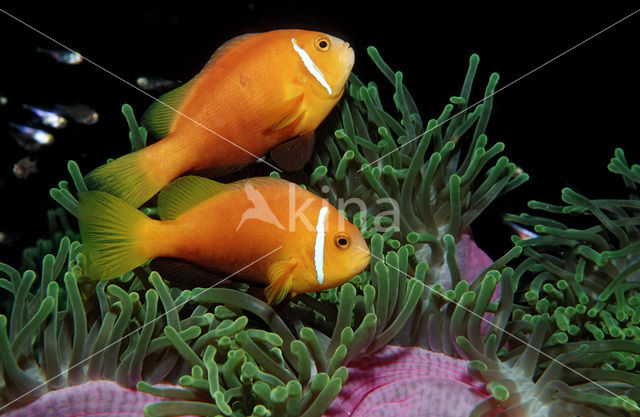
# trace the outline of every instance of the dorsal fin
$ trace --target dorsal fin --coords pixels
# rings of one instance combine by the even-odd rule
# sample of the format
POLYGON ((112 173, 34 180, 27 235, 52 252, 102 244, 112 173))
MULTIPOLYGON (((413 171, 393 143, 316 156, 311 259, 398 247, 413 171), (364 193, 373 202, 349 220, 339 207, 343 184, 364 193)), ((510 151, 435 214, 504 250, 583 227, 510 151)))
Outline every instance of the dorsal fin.
POLYGON ((250 183, 250 184, 260 188, 268 186, 288 186, 290 185, 299 186, 296 184, 281 178, 272 177, 266 176, 261 177, 255 177, 238 180, 234 182, 227 184, 227 186, 233 189, 244 189, 246 183, 250 183))
POLYGON ((158 205, 159 215, 162 220, 174 220, 183 213, 200 203, 222 192, 233 189, 232 185, 223 184, 206 178, 194 176, 183 176, 173 181, 165 188, 160 193, 158 197, 158 205))
POLYGON ((158 209, 159 215, 162 220, 174 220, 182 214, 198 204, 214 196, 223 192, 235 190, 241 190, 245 188, 245 183, 250 183, 257 186, 278 185, 290 185, 288 181, 279 178, 263 177, 258 177, 240 180, 229 184, 225 184, 209 179, 197 176, 182 176, 173 181, 158 194, 158 209))
POLYGON ((142 124, 152 136, 160 139, 168 135, 174 124, 176 119, 179 115, 176 110, 180 111, 183 103, 190 91, 195 79, 195 78, 181 86, 164 94, 148 108, 142 117, 141 122, 142 124))
POLYGON ((251 38, 260 33, 248 33, 241 35, 237 36, 227 41, 220 46, 213 54, 210 58, 206 65, 204 66, 202 72, 209 68, 213 65, 230 50, 237 46, 240 43, 251 38))

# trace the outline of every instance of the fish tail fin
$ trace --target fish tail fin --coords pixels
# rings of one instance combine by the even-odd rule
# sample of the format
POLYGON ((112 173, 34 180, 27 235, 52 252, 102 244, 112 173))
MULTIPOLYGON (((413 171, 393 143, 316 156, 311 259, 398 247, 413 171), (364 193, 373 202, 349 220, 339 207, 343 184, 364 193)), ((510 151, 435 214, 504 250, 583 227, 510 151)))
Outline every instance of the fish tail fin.
POLYGON ((138 207, 158 192, 168 182, 156 176, 151 172, 146 163, 145 155, 146 147, 145 149, 125 155, 95 169, 85 176, 85 181, 89 189, 104 191, 112 194, 120 198, 133 206, 138 207))
POLYGON ((84 274, 89 277, 96 280, 105 280, 114 278, 142 264, 152 257, 150 248, 144 246, 148 239, 142 240, 141 237, 145 227, 154 221, 124 201, 108 193, 100 191, 81 191, 79 195, 79 203, 78 218, 84 253, 87 258, 87 263, 84 274))

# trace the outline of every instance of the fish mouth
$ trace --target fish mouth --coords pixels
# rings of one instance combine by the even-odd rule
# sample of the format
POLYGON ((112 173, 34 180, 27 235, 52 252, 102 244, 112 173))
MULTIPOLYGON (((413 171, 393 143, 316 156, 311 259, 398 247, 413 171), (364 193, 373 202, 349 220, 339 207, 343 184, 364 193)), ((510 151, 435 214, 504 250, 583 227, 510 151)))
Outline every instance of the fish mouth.
POLYGON ((342 60, 347 72, 350 72, 353 67, 355 60, 355 54, 353 49, 348 42, 345 42, 344 46, 344 50, 342 60))
POLYGON ((369 249, 362 249, 364 253, 361 253, 356 259, 356 274, 358 274, 364 270, 370 263, 370 254, 368 250, 369 249))
POLYGON ((347 42, 339 38, 329 35, 328 36, 332 44, 338 46, 339 59, 342 65, 344 65, 346 72, 350 72, 353 66, 355 59, 355 55, 354 51, 349 42, 347 42))
POLYGON ((329 35, 330 41, 338 47, 336 51, 340 69, 337 75, 338 79, 335 85, 340 86, 339 91, 334 92, 333 96, 341 96, 344 90, 345 86, 355 62, 355 53, 349 42, 343 41, 343 40, 329 35))
POLYGON ((346 46, 341 54, 339 58, 340 64, 343 69, 342 74, 339 75, 338 84, 341 88, 333 93, 330 97, 341 97, 343 94, 346 87, 347 82, 354 64, 355 59, 355 55, 353 50, 348 43, 345 43, 346 46))

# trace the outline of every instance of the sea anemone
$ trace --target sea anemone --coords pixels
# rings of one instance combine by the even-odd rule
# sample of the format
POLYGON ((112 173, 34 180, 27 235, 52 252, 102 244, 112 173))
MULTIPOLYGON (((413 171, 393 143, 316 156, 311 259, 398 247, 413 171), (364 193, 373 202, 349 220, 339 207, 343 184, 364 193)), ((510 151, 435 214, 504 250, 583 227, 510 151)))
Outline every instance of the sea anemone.
MULTIPOLYGON (((78 391, 64 388, 85 385, 98 393, 107 393, 103 403, 90 403, 98 411, 101 406, 109 408, 115 392, 111 384, 96 384, 92 382, 116 381, 121 387, 133 388, 140 379, 153 382, 176 379, 175 373, 182 374, 189 367, 173 346, 177 336, 184 343, 192 341, 215 322, 213 314, 199 310, 190 316, 180 319, 176 305, 189 296, 189 292, 168 288, 157 274, 149 276, 148 283, 154 287, 145 291, 141 282, 131 272, 122 277, 117 284, 85 282, 80 275, 84 259, 78 242, 65 237, 60 242, 56 255, 47 254, 42 261, 39 277, 32 269, 21 273, 5 264, 0 264, 0 269, 9 279, 1 278, 0 285, 13 296, 10 319, 0 315, 0 354, 3 376, 0 394, 3 404, 18 408, 41 396, 39 400, 16 411, 16 415, 45 415, 38 412, 43 406, 56 415, 67 415, 64 410, 57 410, 55 404, 63 402, 65 395, 77 395, 78 391), (57 397, 43 396, 46 392, 55 390, 61 394, 57 397), (165 313, 158 314, 159 298, 165 313)), ((142 405, 154 401, 151 396, 134 395, 122 389, 123 398, 133 398, 142 405)))
MULTIPOLYGON (((365 237, 370 237, 382 228, 385 245, 396 250, 403 244, 411 244, 417 258, 429 263, 428 283, 449 282, 443 269, 450 265, 453 258, 451 237, 460 240, 470 224, 495 199, 524 183, 529 178, 504 156, 491 163, 504 150, 504 144, 499 142, 487 149, 486 129, 493 105, 493 95, 499 76, 495 73, 490 76, 482 103, 469 110, 468 104, 479 60, 477 55, 472 55, 460 95, 452 97, 439 116, 424 123, 414 101, 403 82, 403 73, 391 71, 374 47, 368 47, 369 55, 385 77, 394 87, 395 116, 384 109, 375 83, 364 84, 355 75, 350 78, 347 97, 339 103, 338 110, 323 127, 324 135, 313 160, 315 166, 309 183, 321 194, 326 194, 329 201, 339 207, 344 206, 346 215, 363 228, 365 237), (360 205, 348 203, 355 200, 362 201, 360 205)), ((461 279, 459 271, 452 270, 454 283, 461 279)))
MULTIPOLYGON (((574 233, 556 221, 524 216, 510 218, 549 236, 516 242, 514 248, 493 263, 473 242, 468 225, 495 199, 525 182, 528 177, 502 155, 502 142, 487 148, 486 129, 498 76, 491 74, 482 105, 467 108, 479 59, 473 54, 460 96, 453 97, 440 116, 424 124, 399 72, 394 73, 371 47, 369 55, 394 87, 395 116, 384 110, 375 83, 364 84, 352 75, 344 98, 318 134, 322 139, 313 158, 308 187, 337 206, 363 230, 371 249, 371 266, 347 284, 319 293, 301 295, 275 309, 248 293, 249 285, 229 281, 218 287, 186 289, 170 286, 146 264, 110 282, 93 283, 83 277, 84 255, 70 222, 61 210, 50 212, 51 238, 24 252, 24 274, 2 263, 0 286, 14 296, 10 319, 0 315, 0 399, 18 415, 42 415, 47 407, 88 391, 96 398, 123 398, 115 401, 137 404, 128 411, 154 417, 186 415, 266 416, 421 415, 428 405, 434 414, 450 416, 569 416, 640 415, 635 401, 640 385, 637 375, 639 301, 632 274, 635 263, 635 199, 616 202, 590 201, 568 192, 569 207, 543 206, 553 213, 592 213, 603 225, 574 233), (339 203, 355 197, 365 202, 365 211, 339 203), (609 233, 621 243, 611 248, 609 233), (440 402, 435 409, 426 399, 440 402), (525 260, 514 266, 523 251, 525 260)), ((87 189, 77 163, 68 162, 72 183, 62 181, 50 194, 69 213, 77 215, 76 191, 87 189)), ((146 130, 137 124, 130 106, 123 107, 133 151, 146 145, 146 130)), ((628 167, 620 150, 614 165, 632 186, 640 176, 638 167, 628 167)), ((153 206, 142 209, 151 216, 157 213, 153 206)))

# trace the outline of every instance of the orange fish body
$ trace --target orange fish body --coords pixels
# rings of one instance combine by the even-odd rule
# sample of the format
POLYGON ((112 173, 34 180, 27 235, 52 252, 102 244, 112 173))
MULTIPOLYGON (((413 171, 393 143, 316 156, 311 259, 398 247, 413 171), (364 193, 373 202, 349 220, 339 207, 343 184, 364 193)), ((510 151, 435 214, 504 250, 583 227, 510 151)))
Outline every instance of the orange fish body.
POLYGON ((161 220, 152 220, 121 200, 106 193, 93 191, 81 193, 79 214, 80 228, 88 259, 87 275, 96 279, 111 279, 153 258, 174 258, 199 266, 220 275, 228 276, 234 274, 244 279, 266 284, 265 295, 270 303, 279 302, 288 294, 294 295, 333 287, 343 283, 363 270, 369 263, 369 250, 359 230, 324 200, 298 186, 283 180, 268 178, 253 178, 226 185, 200 177, 187 176, 174 181, 160 193, 158 203, 161 220))
POLYGON ((354 54, 348 43, 324 33, 301 30, 277 30, 263 33, 244 35, 233 39, 219 48, 199 74, 186 84, 164 95, 149 108, 142 121, 152 135, 165 138, 146 148, 123 157, 90 173, 86 179, 90 188, 107 191, 136 206, 140 205, 173 179, 190 170, 211 169, 216 173, 227 173, 250 163, 292 138, 300 138, 307 148, 312 144, 312 133, 328 114, 341 97, 354 60, 354 54))

